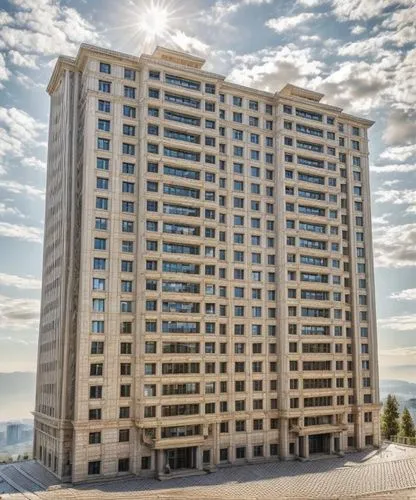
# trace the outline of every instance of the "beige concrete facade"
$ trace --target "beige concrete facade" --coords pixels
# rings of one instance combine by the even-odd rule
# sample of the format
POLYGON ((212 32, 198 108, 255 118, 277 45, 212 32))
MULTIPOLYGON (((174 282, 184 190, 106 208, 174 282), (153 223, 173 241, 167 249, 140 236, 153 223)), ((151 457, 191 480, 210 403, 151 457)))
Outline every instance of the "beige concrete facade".
POLYGON ((133 56, 82 44, 76 58, 59 57, 47 91, 52 96, 47 183, 44 264, 35 421, 35 457, 59 477, 74 482, 126 474, 158 475, 169 469, 213 469, 224 464, 307 457, 313 453, 339 453, 379 445, 379 402, 367 130, 373 122, 342 113, 342 109, 321 103, 323 95, 288 85, 275 95, 226 82, 222 76, 203 71, 203 59, 159 47, 152 55, 133 56))

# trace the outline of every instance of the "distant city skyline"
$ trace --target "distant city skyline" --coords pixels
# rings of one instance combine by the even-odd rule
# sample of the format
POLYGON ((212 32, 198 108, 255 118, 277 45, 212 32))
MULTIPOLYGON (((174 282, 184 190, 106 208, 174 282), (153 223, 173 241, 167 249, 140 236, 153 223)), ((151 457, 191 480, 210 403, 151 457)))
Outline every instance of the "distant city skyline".
POLYGON ((130 53, 151 52, 156 44, 196 53, 208 59, 208 70, 228 75, 231 81, 274 92, 280 90, 286 82, 326 93, 332 102, 353 113, 377 121, 370 133, 370 155, 376 271, 377 306, 379 322, 380 377, 416 381, 416 287, 416 164, 415 89, 413 73, 416 59, 414 20, 416 6, 409 0, 355 0, 346 4, 343 0, 299 0, 289 4, 280 0, 205 1, 193 0, 158 2, 158 10, 152 8, 151 2, 119 1, 116 7, 107 0, 97 9, 82 1, 60 2, 25 0, 10 0, 0 13, 0 93, 0 368, 4 371, 35 371, 41 273, 47 131, 49 106, 45 89, 58 53, 74 55, 83 40, 130 53))

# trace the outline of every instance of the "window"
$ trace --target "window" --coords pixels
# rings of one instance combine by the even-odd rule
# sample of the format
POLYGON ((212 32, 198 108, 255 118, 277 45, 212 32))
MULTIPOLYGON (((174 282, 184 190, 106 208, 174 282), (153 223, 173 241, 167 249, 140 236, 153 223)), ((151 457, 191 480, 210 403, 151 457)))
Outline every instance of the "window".
POLYGON ((154 117, 159 117, 159 109, 157 108, 152 107, 148 107, 148 115, 154 117))
POLYGON ((253 446, 253 456, 254 458, 258 457, 262 457, 263 455, 263 445, 257 445, 253 446))
POLYGON ((97 141, 97 149, 108 151, 110 150, 110 140, 108 139, 102 138, 98 138, 97 141))
POLYGON ((238 123, 242 123, 243 121, 243 114, 238 112, 233 112, 233 121, 238 123))
POLYGON ((153 70, 149 70, 149 79, 156 80, 160 80, 160 71, 153 70))
POLYGON ((100 62, 100 67, 99 71, 102 73, 111 74, 111 65, 107 63, 100 62))
POLYGON ((100 112, 104 112, 109 113, 111 109, 111 106, 110 101, 100 100, 98 100, 98 109, 100 112))
POLYGON ((119 459, 118 460, 118 472, 128 472, 130 467, 129 464, 129 458, 121 458, 119 459))
POLYGON ((135 136, 135 126, 124 124, 123 125, 123 134, 129 136, 135 136))
POLYGON ((89 444, 100 444, 101 442, 101 432, 90 432, 89 435, 89 444))
POLYGON ((159 90, 157 89, 149 88, 148 93, 149 98, 154 98, 159 99, 159 90))
POLYGON ((130 408, 128 407, 120 407, 119 410, 119 418, 130 418, 130 408))
POLYGON ((135 145, 126 143, 123 143, 122 146, 122 154, 129 155, 135 155, 135 145))
POLYGON ((98 119, 98 129, 103 131, 110 132, 110 120, 100 119, 98 119))
POLYGON ((237 96, 233 96, 233 104, 234 106, 238 106, 241 107, 242 105, 242 98, 237 96))
POLYGON ((91 342, 91 354, 104 354, 104 342, 103 342, 93 341, 95 342, 91 342))
POLYGON ((89 412, 89 420, 101 420, 102 414, 101 408, 97 408, 95 409, 90 409, 89 412))
POLYGON ((102 397, 102 386, 90 386, 90 399, 101 399, 102 397))
POLYGON ((136 74, 135 70, 134 70, 130 68, 124 68, 124 79, 130 80, 133 81, 135 80, 136 74))
POLYGON ((88 462, 88 475, 99 475, 101 472, 101 461, 92 461, 88 462))
POLYGON ((110 93, 111 91, 111 82, 107 82, 102 80, 99 80, 99 91, 107 93, 110 93))
POLYGON ((96 185, 97 189, 101 189, 108 190, 109 182, 110 181, 106 178, 102 178, 100 177, 96 179, 96 185))

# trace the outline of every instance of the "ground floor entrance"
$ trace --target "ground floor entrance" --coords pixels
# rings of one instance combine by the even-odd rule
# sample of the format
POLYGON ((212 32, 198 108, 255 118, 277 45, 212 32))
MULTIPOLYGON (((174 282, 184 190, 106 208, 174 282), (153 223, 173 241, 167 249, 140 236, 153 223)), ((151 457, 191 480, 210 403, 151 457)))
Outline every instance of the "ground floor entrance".
POLYGON ((177 448, 165 450, 165 462, 170 468, 172 470, 197 468, 197 462, 196 457, 197 447, 185 447, 181 448, 177 448))
POLYGON ((331 434, 326 434, 309 435, 309 453, 312 454, 328 454, 331 452, 330 448, 330 444, 331 434))

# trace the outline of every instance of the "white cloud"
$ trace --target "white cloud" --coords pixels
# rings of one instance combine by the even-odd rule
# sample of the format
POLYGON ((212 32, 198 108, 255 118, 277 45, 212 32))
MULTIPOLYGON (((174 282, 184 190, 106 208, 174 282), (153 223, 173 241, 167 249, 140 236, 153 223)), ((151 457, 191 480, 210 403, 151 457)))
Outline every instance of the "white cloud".
POLYGON ((374 192, 375 202, 378 203, 389 203, 397 205, 406 204, 411 204, 416 203, 416 190, 408 189, 401 190, 387 189, 380 189, 374 192))
POLYGON ((407 289, 392 293, 389 297, 397 300, 412 301, 416 301, 416 288, 412 288, 414 289, 407 289))
POLYGON ((374 245, 374 255, 375 263, 377 267, 391 268, 416 267, 416 223, 396 225, 378 225, 373 227, 374 245))
POLYGON ((390 84, 387 73, 375 65, 364 61, 348 61, 338 64, 340 65, 325 78, 320 77, 311 80, 310 87, 323 93, 328 96, 331 104, 337 104, 341 107, 354 112, 365 113, 382 103, 382 97, 385 90, 390 84))
POLYGON ((413 156, 416 155, 416 143, 411 145, 401 146, 393 146, 388 148, 380 154, 380 158, 384 160, 385 159, 395 161, 404 161, 413 156))
POLYGON ((322 40, 321 39, 318 35, 302 35, 298 38, 302 41, 314 42, 318 42, 322 40))
POLYGON ((9 296, 0 295, 0 324, 3 329, 14 330, 19 331, 23 329, 34 328, 38 328, 39 321, 40 301, 35 299, 15 298, 7 297, 9 296))
POLYGON ((37 147, 40 143, 39 139, 46 131, 46 125, 37 120, 24 111, 13 107, 11 108, 0 107, 0 158, 7 156, 23 157, 27 151, 29 147, 37 147))
MULTIPOLYGON (((391 71, 391 84, 388 89, 387 96, 390 102, 392 102, 394 108, 414 115, 415 111, 416 93, 416 87, 414 83, 414 78, 416 63, 416 47, 412 50, 408 51, 402 60, 397 64, 390 67, 386 66, 386 70, 391 71)), ((411 130, 415 130, 416 122, 414 121, 410 129, 411 130)), ((416 43, 416 35, 414 39, 416 43)))
POLYGON ((355 35, 357 35, 361 34, 366 31, 366 27, 361 25, 356 25, 351 29, 351 33, 355 35))
POLYGON ((15 207, 9 206, 5 203, 4 202, 0 202, 0 215, 1 217, 6 216, 15 216, 21 218, 25 218, 24 214, 17 208, 15 207))
POLYGON ((23 241, 38 243, 42 243, 43 239, 43 232, 41 228, 34 227, 9 223, 5 222, 0 222, 0 237, 4 237, 17 239, 23 241))
POLYGON ((268 27, 276 31, 277 32, 281 32, 293 29, 295 27, 308 21, 314 17, 316 18, 320 16, 312 13, 302 13, 295 16, 287 17, 280 17, 268 20, 265 24, 268 27))
POLYGON ((380 50, 387 42, 388 36, 384 34, 377 35, 379 36, 364 39, 359 41, 347 43, 339 47, 338 54, 342 56, 365 57, 371 55, 377 55, 380 50))
POLYGON ((237 12, 241 4, 233 3, 229 1, 221 0, 217 0, 212 7, 208 10, 201 11, 200 18, 199 18, 201 22, 208 25, 219 26, 223 28, 230 28, 231 26, 226 22, 226 18, 233 14, 237 12))
POLYGON ((382 183, 382 187, 392 187, 392 186, 400 183, 401 182, 397 179, 392 179, 394 180, 386 180, 382 183))
POLYGON ((22 194, 26 195, 30 197, 44 199, 45 195, 45 191, 44 190, 31 185, 21 183, 16 181, 10 180, 0 180, 0 188, 10 193, 17 194, 22 194))
POLYGON ((4 17, 4 24, 0 33, 0 48, 11 49, 21 54, 40 54, 44 56, 54 55, 63 53, 68 54, 74 54, 81 42, 98 43, 103 43, 92 24, 85 19, 73 8, 61 5, 60 1, 46 0, 11 0, 16 11, 9 15, 4 17))
POLYGON ((3 80, 8 80, 9 78, 10 73, 6 66, 6 62, 3 54, 0 51, 0 89, 4 87, 3 86, 1 82, 3 80))
POLYGON ((376 166, 371 166, 370 169, 372 172, 384 174, 385 173, 406 173, 416 171, 416 164, 388 164, 390 165, 376 166))
POLYGON ((378 325, 388 329, 400 331, 407 331, 416 330, 416 314, 410 314, 408 315, 394 316, 387 318, 382 318, 378 320, 378 325))
POLYGON ((372 225, 375 226, 387 225, 389 222, 388 220, 391 215, 390 213, 386 213, 379 216, 377 217, 373 216, 372 219, 372 225))
POLYGON ((20 72, 16 72, 15 77, 18 83, 24 87, 25 88, 30 90, 34 90, 36 88, 43 89, 44 91, 45 86, 44 84, 39 82, 35 82, 31 77, 20 72))
POLYGON ((334 13, 338 19, 342 21, 355 20, 366 20, 381 15, 387 8, 399 5, 404 6, 408 6, 412 5, 413 0, 351 0, 347 1, 343 0, 332 0, 332 4, 334 11, 334 13))
POLYGON ((41 290, 41 280, 32 276, 21 276, 8 274, 4 273, 0 273, 0 286, 14 287, 20 289, 26 289, 41 290))
POLYGON ((407 26, 394 31, 383 31, 373 37, 367 38, 357 41, 348 43, 340 47, 338 51, 339 55, 347 56, 364 57, 371 55, 375 56, 377 59, 381 59, 384 54, 380 50, 388 44, 400 48, 409 43, 416 42, 416 27, 411 26, 407 26))
POLYGON ((303 6, 308 7, 314 7, 327 3, 328 0, 297 0, 296 3, 303 6))
POLYGON ((382 137, 387 144, 407 144, 414 140, 416 136, 416 113, 414 110, 410 109, 406 111, 397 109, 391 111, 388 116, 387 122, 382 137))
POLYGON ((22 54, 19 52, 11 49, 8 53, 8 57, 10 61, 13 65, 19 66, 25 68, 34 69, 38 69, 37 62, 37 56, 33 54, 22 54))
POLYGON ((416 205, 410 205, 412 206, 408 206, 405 211, 405 215, 412 215, 416 214, 416 205))
POLYGON ((210 47, 206 44, 195 37, 188 36, 182 30, 177 30, 171 37, 172 40, 181 50, 189 52, 198 53, 206 56, 209 51, 210 47))
POLYGON ((26 157, 22 159, 20 163, 24 166, 35 170, 46 170, 46 163, 35 157, 26 157))
POLYGON ((0 11, 0 26, 7 24, 11 22, 13 18, 5 11, 0 11))
POLYGON ((401 28, 408 25, 413 25, 416 18, 416 4, 413 2, 401 2, 404 3, 409 3, 409 8, 394 9, 383 22, 381 26, 384 28, 393 29, 401 28))
POLYGON ((208 9, 200 12, 199 20, 204 24, 216 26, 220 26, 223 30, 224 28, 231 29, 229 28, 235 29, 236 28, 228 24, 227 18, 238 11, 242 6, 253 5, 270 4, 275 0, 243 0, 234 2, 230 0, 216 0, 214 4, 208 9))
POLYGON ((264 49, 248 54, 234 57, 235 65, 229 74, 228 79, 239 84, 250 86, 273 92, 279 90, 287 83, 296 84, 302 86, 307 85, 308 81, 311 76, 319 76, 324 66, 320 61, 312 59, 311 48, 298 49, 294 44, 288 44, 280 47, 264 49))

